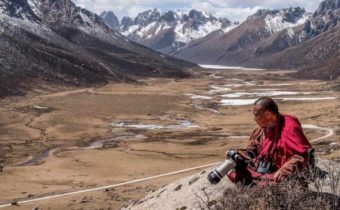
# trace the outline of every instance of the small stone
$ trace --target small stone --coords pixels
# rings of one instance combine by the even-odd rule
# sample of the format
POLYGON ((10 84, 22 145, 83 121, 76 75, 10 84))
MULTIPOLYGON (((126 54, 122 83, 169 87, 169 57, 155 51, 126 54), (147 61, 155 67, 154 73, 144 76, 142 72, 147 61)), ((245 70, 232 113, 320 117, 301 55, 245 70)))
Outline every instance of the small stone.
POLYGON ((197 181, 198 179, 199 181, 199 177, 195 177, 193 178, 189 181, 189 185, 190 185, 197 181))
POLYGON ((14 205, 18 206, 18 202, 17 201, 13 201, 12 203, 11 201, 11 205, 14 205))
POLYGON ((180 185, 179 185, 173 190, 178 191, 182 188, 182 187, 181 183, 180 185))
POLYGON ((38 207, 36 207, 31 210, 40 210, 40 208, 38 207))
POLYGON ((87 203, 88 201, 87 197, 86 196, 82 197, 79 201, 79 203, 87 203))

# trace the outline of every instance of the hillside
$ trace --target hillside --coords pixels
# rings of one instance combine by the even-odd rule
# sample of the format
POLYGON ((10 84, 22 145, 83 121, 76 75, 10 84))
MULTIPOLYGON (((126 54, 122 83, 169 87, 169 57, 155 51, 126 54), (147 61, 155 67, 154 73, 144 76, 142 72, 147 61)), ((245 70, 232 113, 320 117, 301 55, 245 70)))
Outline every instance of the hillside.
POLYGON ((21 95, 31 89, 38 88, 40 84, 46 83, 77 86, 101 85, 113 81, 133 81, 135 76, 180 77, 186 77, 190 74, 185 70, 196 66, 190 63, 164 56, 154 51, 129 41, 123 36, 109 28, 100 17, 82 8, 78 7, 71 1, 54 0, 42 1, 37 0, 7 1, 0 2, 0 41, 1 45, 0 54, 0 97, 11 95, 21 95))

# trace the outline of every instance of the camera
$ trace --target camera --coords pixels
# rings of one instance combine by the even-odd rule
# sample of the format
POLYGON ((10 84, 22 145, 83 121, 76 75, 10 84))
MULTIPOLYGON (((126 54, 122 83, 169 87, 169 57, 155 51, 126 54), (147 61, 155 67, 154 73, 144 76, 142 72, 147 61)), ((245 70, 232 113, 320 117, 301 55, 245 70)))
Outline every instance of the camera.
POLYGON ((237 163, 242 162, 243 162, 243 158, 234 150, 230 150, 227 154, 227 157, 229 157, 229 159, 225 160, 221 165, 216 168, 216 169, 209 173, 207 178, 210 183, 213 184, 218 184, 223 177, 229 173, 232 169, 236 167, 237 163))

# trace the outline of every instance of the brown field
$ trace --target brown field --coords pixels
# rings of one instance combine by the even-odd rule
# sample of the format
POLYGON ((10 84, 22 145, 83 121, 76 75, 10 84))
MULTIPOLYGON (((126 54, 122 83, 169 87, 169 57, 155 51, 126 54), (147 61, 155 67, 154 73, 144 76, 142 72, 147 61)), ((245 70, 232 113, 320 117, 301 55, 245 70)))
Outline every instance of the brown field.
MULTIPOLYGON (((339 93, 331 90, 339 81, 328 82, 322 81, 304 81, 291 79, 284 72, 234 71, 210 71, 201 77, 183 80, 165 79, 145 79, 142 84, 112 84, 98 88, 65 90, 52 93, 31 94, 23 98, 8 98, 1 101, 0 116, 0 163, 4 168, 0 175, 0 204, 67 192, 124 182, 215 162, 223 160, 224 152, 231 148, 243 148, 247 142, 247 136, 255 126, 251 111, 251 105, 237 106, 222 106, 217 102, 222 98, 216 92, 212 100, 192 99, 185 94, 192 94, 209 96, 209 86, 227 84, 234 80, 227 79, 240 79, 254 85, 233 87, 233 91, 244 92, 262 88, 271 89, 275 88, 288 91, 305 91, 314 93, 300 97, 339 97, 339 93), (178 125, 187 119, 199 127, 185 129, 177 128, 151 130, 134 128, 118 127, 119 123, 161 125, 169 126, 178 125), (214 74, 224 79, 217 79, 208 75, 214 74)), ((179 178, 194 173, 195 171, 110 189, 62 197, 8 207, 6 209, 31 209, 37 207, 41 209, 118 209, 140 198, 148 192, 179 178)), ((302 124, 310 124, 333 129, 334 135, 314 143, 320 157, 340 160, 340 144, 329 144, 335 142, 340 143, 340 98, 330 100, 308 101, 286 101, 278 100, 281 112, 298 116, 302 124)), ((304 129, 310 140, 326 135, 325 131, 314 129, 304 129)))

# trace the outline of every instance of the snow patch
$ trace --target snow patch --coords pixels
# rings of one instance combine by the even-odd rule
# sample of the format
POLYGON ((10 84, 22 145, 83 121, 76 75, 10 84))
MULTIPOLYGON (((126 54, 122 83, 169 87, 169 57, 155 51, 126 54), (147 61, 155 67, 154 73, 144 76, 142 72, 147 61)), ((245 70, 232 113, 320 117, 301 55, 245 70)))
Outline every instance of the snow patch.
POLYGON ((234 70, 244 70, 248 71, 246 70, 253 71, 261 71, 266 69, 251 68, 247 68, 238 66, 228 66, 218 65, 198 64, 200 67, 208 69, 217 69, 234 70))
POLYGON ((223 33, 227 33, 238 26, 239 25, 233 24, 235 25, 232 25, 228 27, 222 29, 223 33))
POLYGON ((209 93, 217 93, 224 92, 228 92, 232 90, 231 88, 223 87, 216 86, 212 85, 213 86, 208 86, 212 89, 214 90, 210 90, 209 93))
POLYGON ((265 18, 266 28, 267 31, 271 33, 275 33, 284 29, 288 28, 292 28, 296 26, 304 24, 308 17, 309 16, 305 15, 301 18, 295 23, 285 22, 284 19, 283 15, 280 12, 280 14, 275 16, 271 15, 268 14, 265 18))
POLYGON ((246 105, 250 105, 254 103, 257 99, 222 99, 220 102, 222 106, 229 106, 227 105, 231 106, 246 105))
POLYGON ((213 98, 209 96, 196 95, 192 94, 185 94, 183 95, 190 96, 190 98, 195 99, 199 99, 210 100, 213 98))
POLYGON ((207 35, 212 32, 220 29, 222 25, 222 23, 218 21, 206 22, 205 24, 198 27, 198 31, 193 28, 186 28, 186 23, 184 22, 182 23, 179 21, 178 20, 176 26, 174 30, 176 34, 176 36, 175 41, 185 43, 189 43, 189 42, 203 37, 207 35))
POLYGON ((138 36, 141 38, 148 38, 146 37, 150 34, 152 38, 152 33, 150 31, 155 27, 156 23, 157 22, 153 22, 149 24, 145 27, 137 31, 136 34, 138 36))
POLYGON ((313 92, 300 92, 288 91, 284 91, 272 90, 274 91, 260 92, 254 92, 250 93, 246 92, 237 92, 229 94, 225 94, 221 96, 223 97, 230 98, 234 98, 246 96, 254 96, 258 97, 271 96, 290 95, 299 95, 304 94, 302 95, 309 94, 313 94, 313 92))
POLYGON ((112 126, 117 127, 124 127, 128 128, 145 129, 153 130, 162 129, 183 129, 198 128, 199 126, 193 124, 191 121, 187 120, 183 120, 179 125, 162 125, 144 124, 132 124, 127 122, 123 122, 111 123, 112 126))
POLYGON ((274 98, 276 99, 286 101, 311 101, 326 100, 333 100, 339 98, 337 97, 312 97, 306 98, 300 97, 302 98, 274 98))
POLYGON ((129 27, 128 30, 122 32, 123 35, 126 36, 127 36, 137 31, 139 27, 138 25, 133 25, 129 27))

